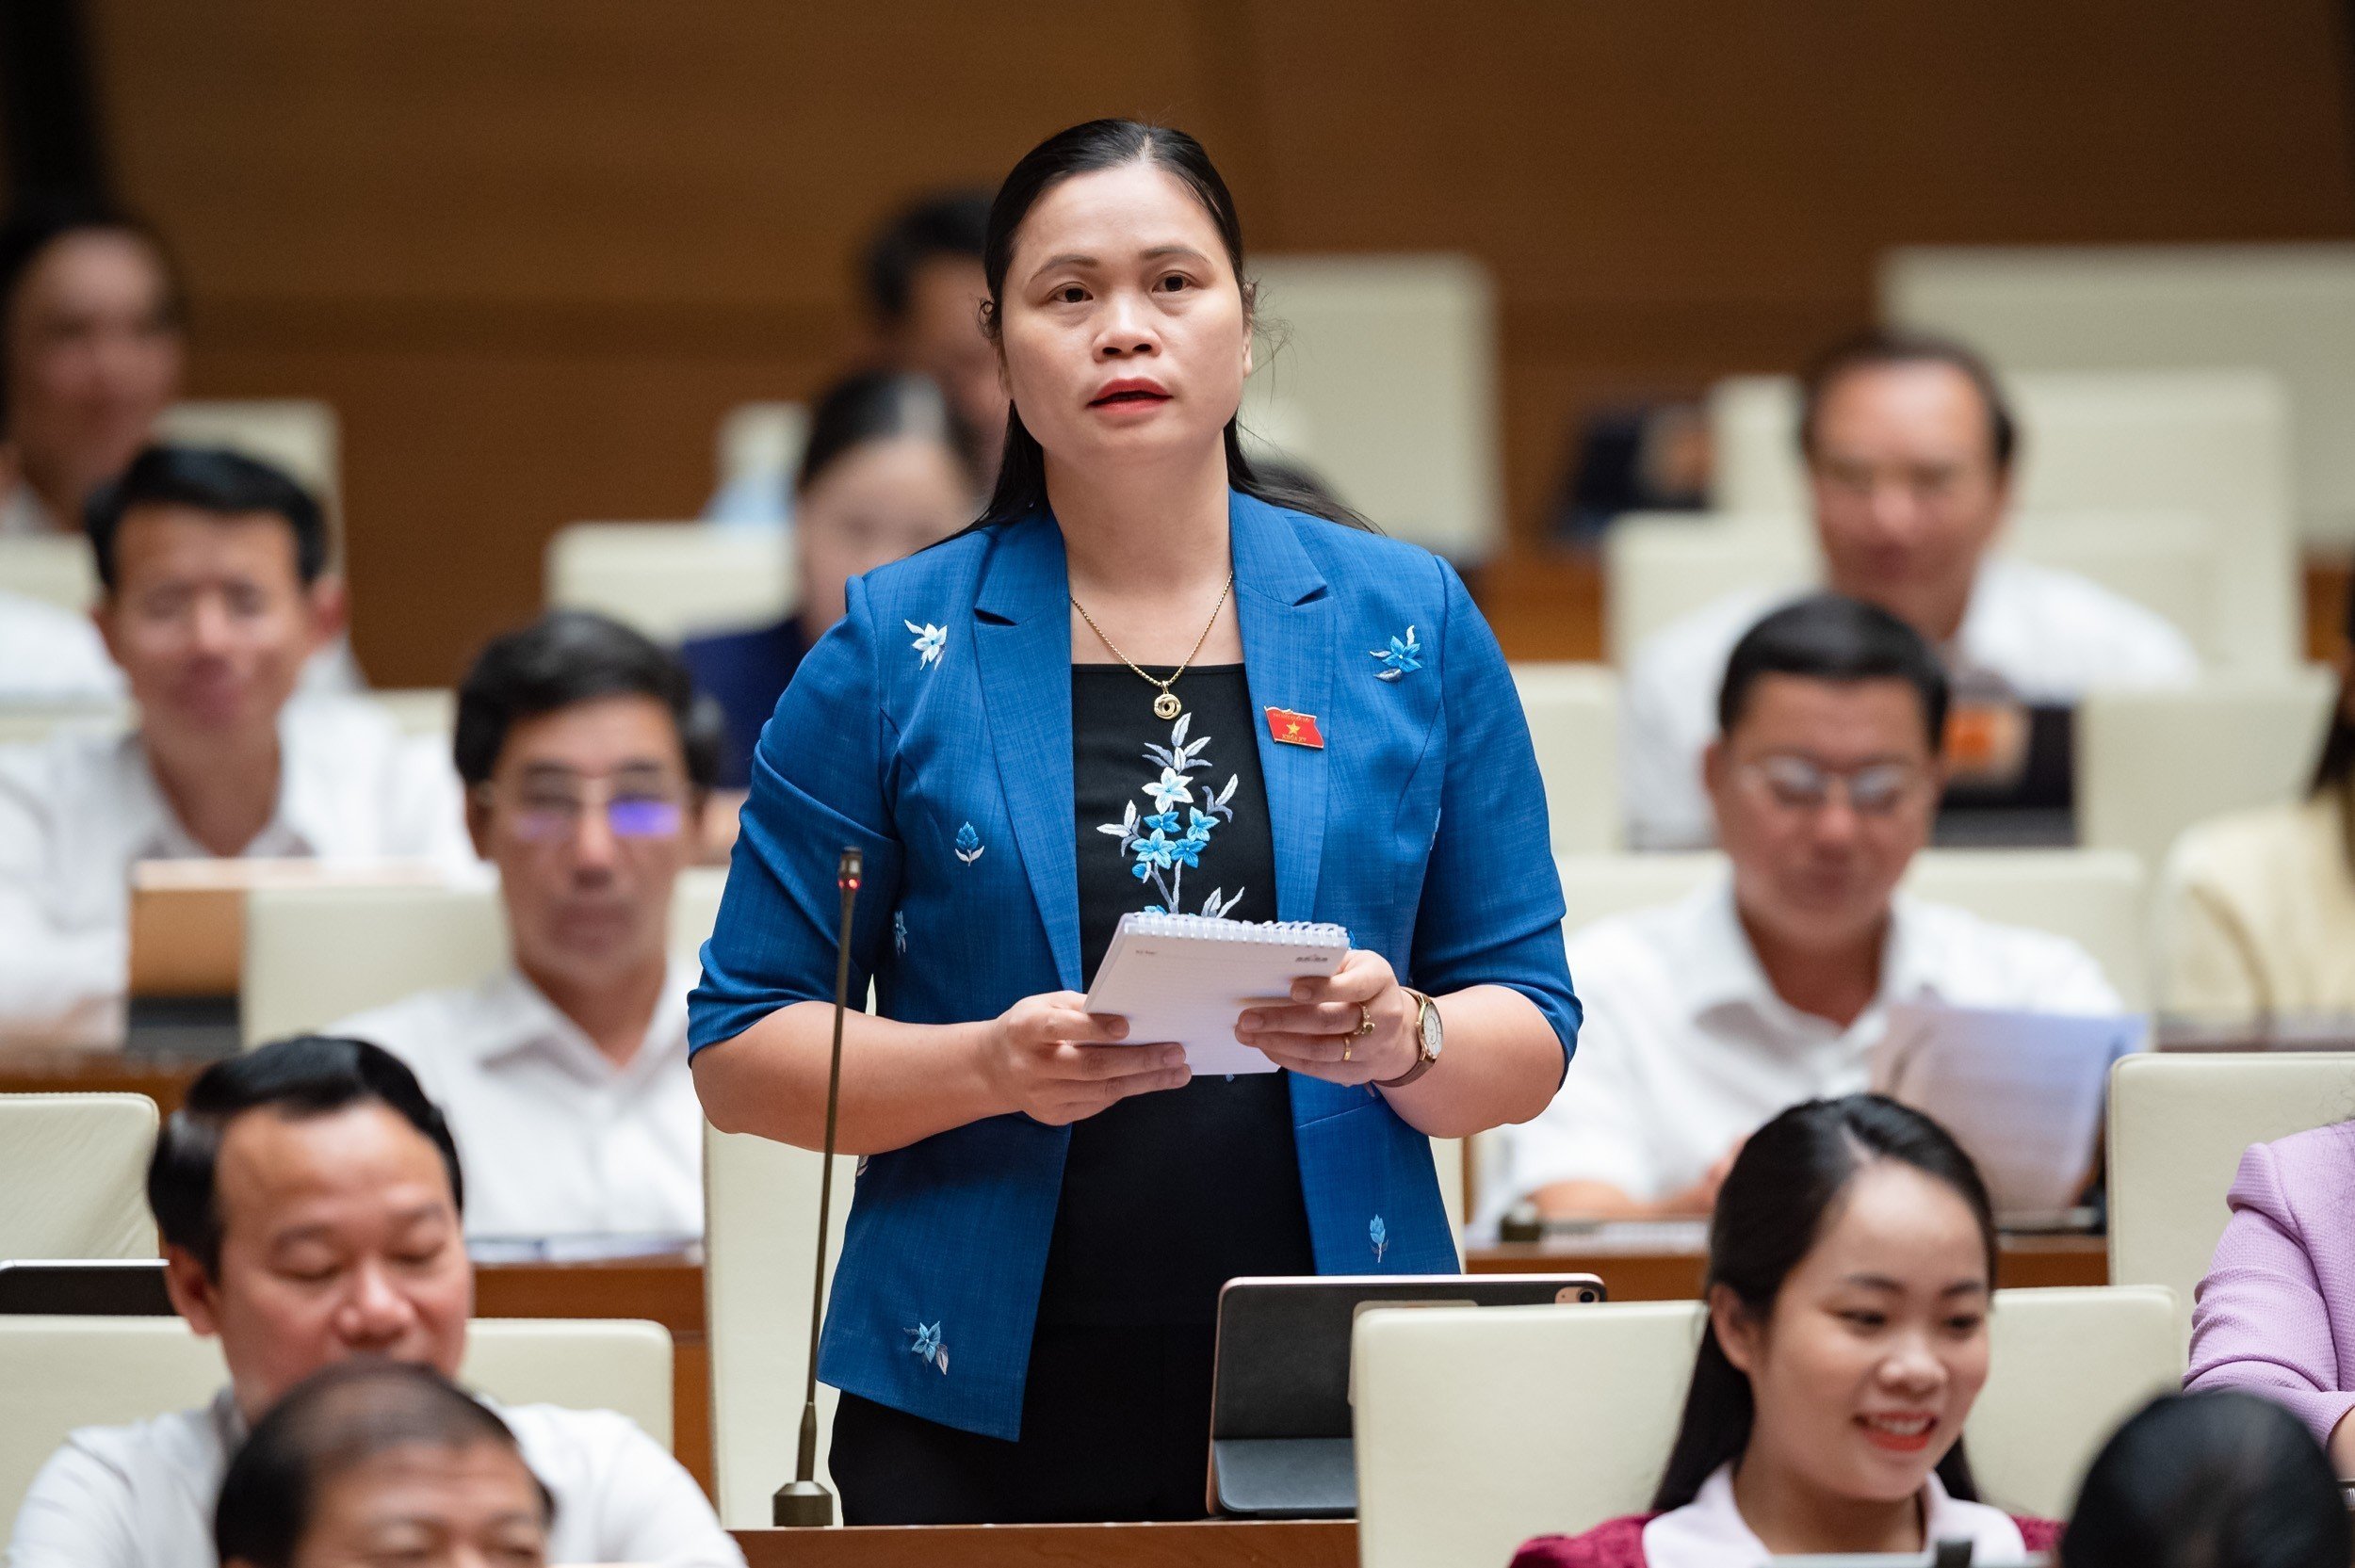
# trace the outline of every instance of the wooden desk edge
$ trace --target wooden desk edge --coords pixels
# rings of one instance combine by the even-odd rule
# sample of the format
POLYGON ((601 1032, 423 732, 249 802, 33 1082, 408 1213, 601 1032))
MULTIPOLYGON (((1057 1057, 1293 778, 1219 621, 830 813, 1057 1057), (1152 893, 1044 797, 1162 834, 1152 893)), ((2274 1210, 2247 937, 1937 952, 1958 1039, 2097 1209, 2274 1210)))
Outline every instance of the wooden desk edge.
POLYGON ((961 1568, 1354 1568, 1358 1555, 1356 1521, 1257 1521, 1238 1520, 1140 1524, 959 1526, 739 1530, 732 1532, 752 1568, 890 1568, 954 1562, 961 1568))

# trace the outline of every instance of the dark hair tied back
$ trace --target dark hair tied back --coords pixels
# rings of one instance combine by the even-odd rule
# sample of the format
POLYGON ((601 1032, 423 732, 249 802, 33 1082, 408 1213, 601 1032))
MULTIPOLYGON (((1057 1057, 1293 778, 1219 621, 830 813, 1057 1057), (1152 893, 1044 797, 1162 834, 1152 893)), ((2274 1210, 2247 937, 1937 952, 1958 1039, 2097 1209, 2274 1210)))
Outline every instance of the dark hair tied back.
MULTIPOLYGON (((1247 318, 1256 309, 1256 285, 1245 277, 1245 255, 1240 218, 1226 184, 1198 140, 1179 130, 1129 120, 1101 119, 1075 125, 1048 137, 1022 157, 1006 177, 990 207, 983 264, 989 298, 984 306, 984 327, 993 339, 1000 339, 1006 283, 1016 235, 1030 210, 1048 190, 1066 178, 1144 161, 1181 183, 1211 218, 1242 290, 1247 318)), ((1045 453, 1012 406, 999 477, 980 525, 985 527, 1016 520, 1047 507, 1045 453)), ((1371 522, 1328 495, 1280 482, 1255 470, 1242 449, 1238 420, 1230 417, 1223 433, 1230 488, 1272 505, 1371 531, 1371 522)))
MULTIPOLYGON (((1989 1280, 1994 1280, 1998 1237, 1990 1200, 1973 1161, 1949 1134, 1925 1115, 1879 1095, 1859 1094, 1801 1104, 1769 1121, 1745 1143, 1723 1184, 1711 1224, 1706 1296, 1722 1285, 1733 1294, 1743 1311, 1762 1321, 1770 1316, 1785 1282, 1814 1247, 1828 1217, 1860 1172, 1872 1160, 1896 1160, 1953 1188, 1978 1220, 1989 1280)), ((1704 1331, 1677 1437, 1652 1507, 1662 1512, 1687 1505, 1712 1473, 1739 1458, 1747 1447, 1756 1410, 1748 1378, 1730 1363, 1712 1325, 1704 1331)), ((1937 1468, 1950 1495, 1974 1501, 1977 1493, 1958 1440, 1937 1468)))

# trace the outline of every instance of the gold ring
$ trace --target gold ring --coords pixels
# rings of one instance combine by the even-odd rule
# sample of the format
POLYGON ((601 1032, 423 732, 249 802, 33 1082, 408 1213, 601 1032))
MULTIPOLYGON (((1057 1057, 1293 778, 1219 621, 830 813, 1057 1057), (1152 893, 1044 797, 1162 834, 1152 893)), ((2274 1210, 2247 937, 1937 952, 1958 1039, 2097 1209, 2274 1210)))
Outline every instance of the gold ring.
POLYGON ((1341 1058, 1342 1061, 1347 1062, 1352 1060, 1352 1049, 1345 1045, 1341 1058))
POLYGON ((1374 1023, 1370 1008, 1367 1004, 1358 1004, 1360 1014, 1360 1020, 1351 1038, 1362 1038, 1373 1032, 1374 1023))

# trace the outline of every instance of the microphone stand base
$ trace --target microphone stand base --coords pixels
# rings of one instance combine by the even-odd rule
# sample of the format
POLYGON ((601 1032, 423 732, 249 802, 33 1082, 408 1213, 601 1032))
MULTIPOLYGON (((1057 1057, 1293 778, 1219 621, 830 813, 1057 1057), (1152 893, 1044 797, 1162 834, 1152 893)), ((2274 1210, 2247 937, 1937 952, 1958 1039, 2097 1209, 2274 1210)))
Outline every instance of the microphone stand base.
POLYGON ((815 1480, 794 1480, 780 1488, 772 1496, 772 1526, 779 1528, 829 1528, 835 1523, 834 1495, 825 1485, 815 1480))

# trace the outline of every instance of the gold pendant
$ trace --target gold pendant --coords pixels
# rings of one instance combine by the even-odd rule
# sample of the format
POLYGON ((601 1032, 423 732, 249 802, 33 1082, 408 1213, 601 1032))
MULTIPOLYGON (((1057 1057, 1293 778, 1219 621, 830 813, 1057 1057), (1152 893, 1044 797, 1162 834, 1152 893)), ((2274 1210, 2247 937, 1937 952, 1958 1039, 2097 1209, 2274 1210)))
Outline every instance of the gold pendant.
POLYGON ((1171 692, 1164 690, 1153 700, 1152 708, 1157 718, 1165 720, 1175 719, 1183 708, 1180 701, 1171 692))

